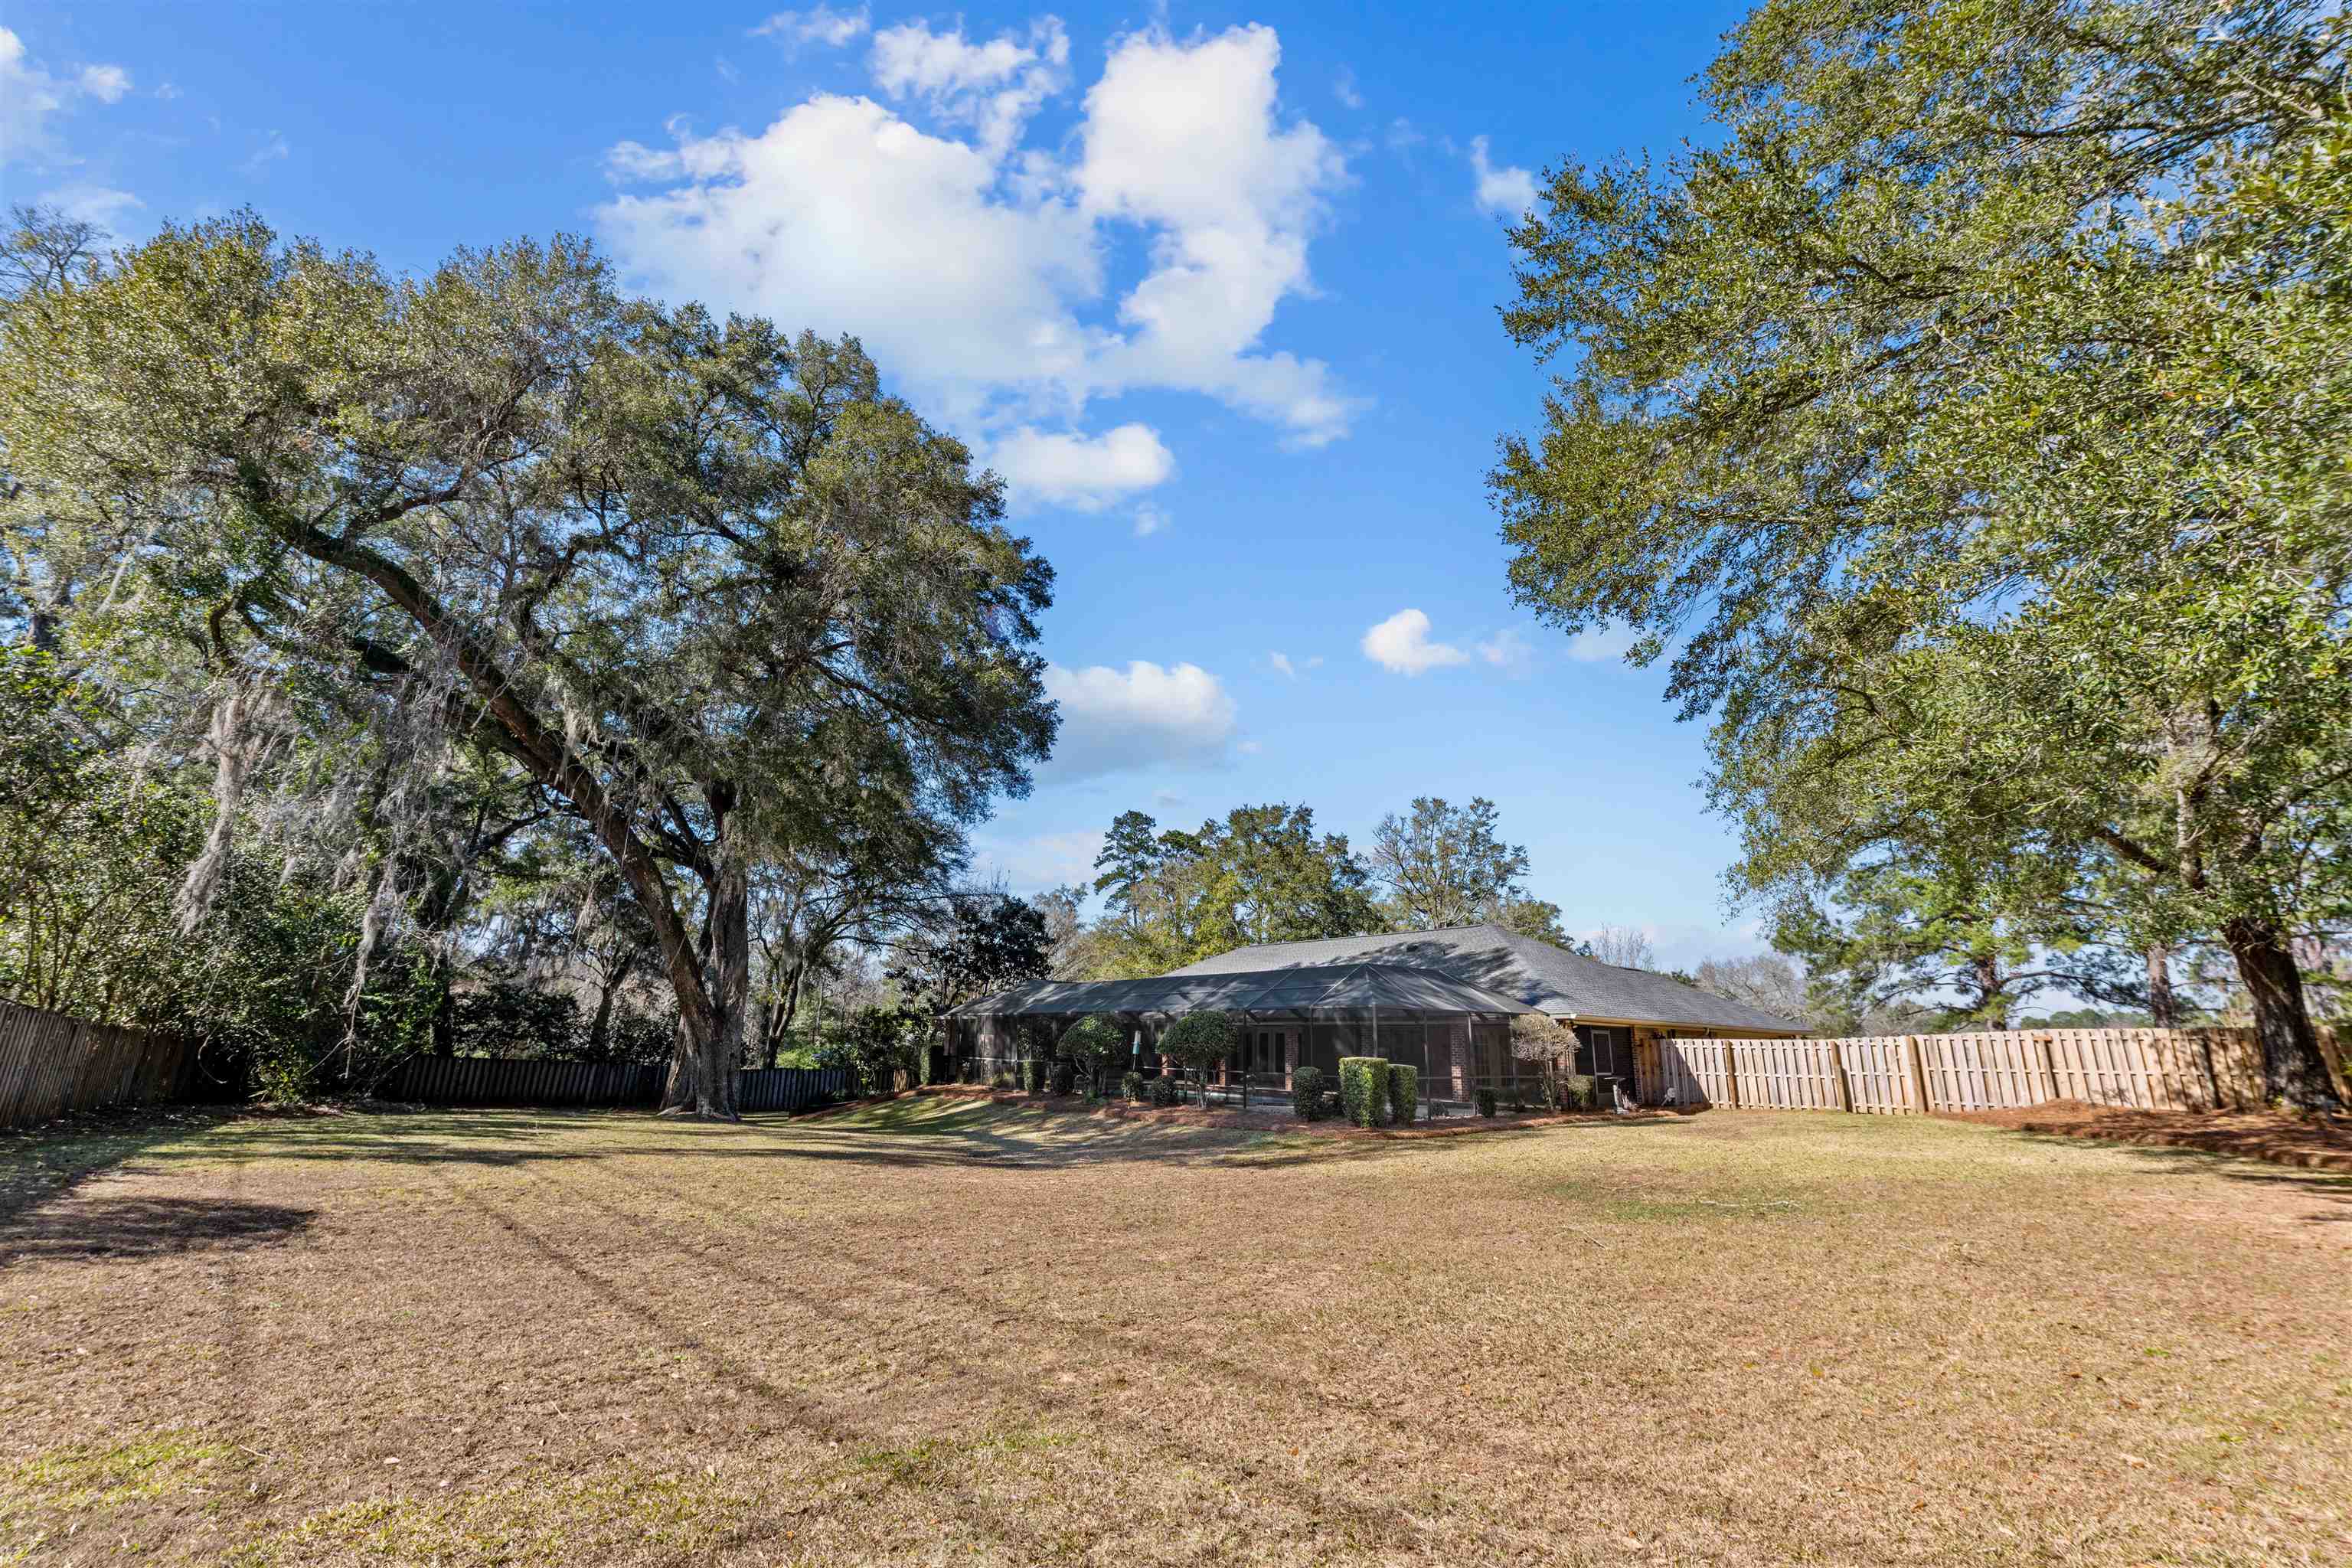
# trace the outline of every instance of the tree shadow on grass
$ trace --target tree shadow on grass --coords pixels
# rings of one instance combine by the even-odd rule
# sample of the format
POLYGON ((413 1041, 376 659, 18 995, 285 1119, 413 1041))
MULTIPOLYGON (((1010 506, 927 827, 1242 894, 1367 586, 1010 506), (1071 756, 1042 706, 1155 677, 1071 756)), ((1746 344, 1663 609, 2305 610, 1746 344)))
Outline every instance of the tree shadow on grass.
POLYGON ((56 1261, 107 1258, 134 1261, 189 1251, 244 1248, 282 1241, 306 1228, 315 1217, 314 1210, 225 1198, 142 1196, 122 1198, 75 1197, 45 1205, 0 1226, 0 1269, 26 1261, 56 1261))
POLYGON ((95 1113, 37 1128, 0 1131, 0 1234, 20 1215, 67 1194, 88 1180, 226 1121, 236 1113, 213 1108, 142 1109, 95 1113))
POLYGON ((2310 1223, 2352 1223, 2352 1174, 2306 1170, 2258 1163, 2242 1154, 2165 1144, 2109 1143, 2072 1135, 2028 1132, 2020 1134, 2026 1142, 2051 1147, 2104 1147, 2127 1153, 2154 1173, 2172 1175, 2211 1174, 2229 1181, 2282 1189, 2308 1195, 2322 1206, 2301 1216, 2310 1223))

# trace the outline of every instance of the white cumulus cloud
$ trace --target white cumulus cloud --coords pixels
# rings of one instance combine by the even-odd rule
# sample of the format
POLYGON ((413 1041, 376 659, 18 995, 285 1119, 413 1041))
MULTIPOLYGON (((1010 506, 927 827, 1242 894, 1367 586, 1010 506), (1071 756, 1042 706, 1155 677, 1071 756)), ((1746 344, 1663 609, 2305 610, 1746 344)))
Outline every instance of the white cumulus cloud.
POLYGON ((1583 629, 1570 640, 1567 652, 1572 659, 1587 662, 1603 662, 1622 659, 1636 641, 1636 634, 1629 627, 1612 625, 1583 629))
POLYGON ((1475 182, 1475 200, 1479 209, 1516 221, 1535 205, 1538 195, 1534 175, 1524 167, 1494 164, 1490 162, 1488 139, 1482 135, 1471 139, 1470 156, 1475 182))
POLYGON ((130 91, 132 79, 122 67, 108 64, 87 65, 69 77, 58 76, 33 59, 19 35, 0 26, 0 163, 17 162, 38 163, 70 163, 75 162, 57 141, 52 118, 73 110, 82 99, 113 105, 130 91))
POLYGON ((1427 615, 1418 608, 1406 608, 1369 628, 1360 643, 1364 655, 1393 672, 1414 677, 1436 668, 1466 664, 1472 656, 1460 647, 1431 639, 1431 622, 1427 615))
POLYGON ((1139 539, 1150 537, 1165 530, 1171 520, 1164 511, 1154 506, 1143 505, 1137 508, 1133 516, 1132 535, 1139 539))
POLYGON ((1034 835, 1021 838, 979 837, 975 842, 977 866, 982 872, 1001 871, 1017 893, 1035 892, 1073 884, 1090 884, 1096 874, 1095 859, 1101 850, 1106 836, 1099 830, 1077 830, 1034 835))
POLYGON ((1022 32, 982 40, 912 23, 877 32, 868 65, 877 97, 815 94, 755 132, 673 126, 667 149, 624 141, 606 155, 612 175, 635 185, 598 210, 598 226, 627 270, 657 291, 862 339, 882 366, 928 408, 966 428, 1079 427, 1088 401, 1143 389, 1202 394, 1272 423, 1292 445, 1316 446, 1342 435, 1360 405, 1323 364, 1265 344, 1280 303, 1311 289, 1307 246, 1345 173, 1339 152, 1312 123, 1276 113, 1277 41, 1271 28, 1245 26, 1180 39, 1152 27, 1117 39, 1067 140, 1028 145, 1033 112, 1067 85, 1067 37, 1050 16, 1022 32), (1105 259, 1140 248, 1143 275, 1114 290, 1105 259))
POLYGON ((1073 669, 1049 663, 1044 676, 1046 693, 1060 708, 1061 729, 1048 769, 1053 778, 1067 780, 1158 766, 1206 767, 1227 760, 1236 720, 1236 707, 1217 676, 1189 661, 1165 668, 1150 661, 1134 660, 1123 671, 1103 665, 1073 669))
POLYGON ((988 459, 1017 495, 1091 512, 1162 483, 1174 473, 1174 458, 1155 430, 1141 423, 1128 423, 1092 437, 1066 432, 1046 432, 1023 426, 992 446, 988 459))
POLYGON ((1527 674, 1532 666, 1534 650, 1529 639, 1516 628, 1505 628, 1476 645, 1476 651, 1486 662, 1513 676, 1527 674))
POLYGON ((789 49, 803 44, 817 44, 831 47, 843 47, 866 33, 870 26, 869 7, 862 4, 853 12, 841 12, 821 4, 811 10, 776 12, 751 30, 751 36, 774 37, 789 49))

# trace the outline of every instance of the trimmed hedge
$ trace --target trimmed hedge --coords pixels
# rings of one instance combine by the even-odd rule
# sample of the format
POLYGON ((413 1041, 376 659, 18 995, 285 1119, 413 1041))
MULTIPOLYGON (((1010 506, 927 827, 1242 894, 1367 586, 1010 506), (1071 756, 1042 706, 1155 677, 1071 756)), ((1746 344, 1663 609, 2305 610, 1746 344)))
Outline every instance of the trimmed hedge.
POLYGON ((1142 1101, 1146 1095, 1146 1079, 1139 1070, 1130 1069, 1124 1072, 1121 1079, 1121 1092, 1126 1099, 1131 1101, 1142 1101))
POLYGON ((1148 1080, 1149 1100, 1152 1106, 1164 1108, 1183 1103, 1184 1098, 1181 1087, 1171 1072, 1163 1072, 1148 1080))
POLYGON ((1052 1064, 1049 1079, 1052 1092, 1057 1096, 1066 1096, 1074 1090, 1076 1080, 1076 1064, 1066 1059, 1059 1059, 1052 1064))
POLYGON ((1045 1062, 1032 1058, 1020 1064, 1020 1080, 1022 1089, 1027 1092, 1034 1094, 1042 1092, 1045 1087, 1045 1062))
POLYGON ((1497 1114, 1497 1102, 1496 1091, 1490 1088, 1481 1087, 1475 1092, 1475 1101, 1478 1113, 1482 1116, 1491 1118, 1497 1114))
POLYGON ((1342 1115, 1351 1123, 1369 1128, 1381 1126, 1387 1108, 1387 1059, 1380 1058, 1353 1057, 1341 1058, 1339 1064, 1342 1115))
POLYGON ((1591 1110, 1599 1108, 1598 1079, 1592 1075, 1570 1074, 1561 1076, 1559 1082, 1559 1100, 1561 1110, 1591 1110))
POLYGON ((1391 1120, 1397 1125, 1410 1127, 1418 1116, 1418 1072, 1413 1064, 1406 1062, 1391 1062, 1388 1068, 1387 1099, 1391 1120))
POLYGON ((1320 1069, 1313 1067, 1300 1067, 1292 1073, 1294 1112, 1303 1120, 1318 1120, 1323 1114, 1324 1081, 1320 1069))

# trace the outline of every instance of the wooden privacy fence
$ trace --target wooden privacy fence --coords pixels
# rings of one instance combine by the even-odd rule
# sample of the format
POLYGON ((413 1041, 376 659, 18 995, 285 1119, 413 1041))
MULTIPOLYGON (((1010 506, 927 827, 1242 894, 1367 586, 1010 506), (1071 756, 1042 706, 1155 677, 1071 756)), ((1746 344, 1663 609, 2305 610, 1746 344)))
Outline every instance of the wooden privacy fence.
MULTIPOLYGON (((383 1099, 425 1104, 530 1107, 562 1106, 645 1106, 658 1101, 668 1070, 661 1066, 461 1057, 415 1057, 402 1064, 378 1091, 383 1099)), ((748 1069, 739 1074, 738 1104, 741 1110, 794 1110, 846 1098, 851 1091, 846 1069, 748 1069)))
POLYGON ((0 1000, 0 1127, 29 1125, 72 1111, 123 1103, 168 1100, 183 1097, 194 1074, 195 1053, 191 1044, 177 1036, 90 1022, 0 1000))
POLYGON ((1648 1104, 1704 1102, 1734 1108, 1815 1109, 1894 1114, 2015 1108, 2063 1100, 2149 1110, 2248 1109, 2263 1103, 2260 1050, 2251 1028, 2214 1027, 2189 1029, 2059 1029, 1791 1040, 1735 1039, 1660 1039, 1638 1059, 1640 1098, 1648 1104))

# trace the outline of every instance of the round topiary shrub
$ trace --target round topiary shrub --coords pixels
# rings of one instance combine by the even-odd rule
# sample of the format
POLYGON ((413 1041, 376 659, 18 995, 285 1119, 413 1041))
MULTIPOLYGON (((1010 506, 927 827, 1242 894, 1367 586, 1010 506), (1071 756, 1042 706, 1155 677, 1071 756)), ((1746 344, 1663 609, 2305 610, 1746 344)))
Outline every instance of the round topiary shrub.
POLYGON ((1139 1070, 1129 1069, 1123 1074, 1121 1079, 1121 1090, 1125 1098, 1131 1101, 1143 1101, 1146 1097, 1146 1079, 1139 1070))
POLYGON ((1057 1060, 1051 1065, 1049 1080, 1052 1093, 1058 1096, 1067 1095, 1074 1090, 1076 1080, 1076 1065, 1069 1060, 1057 1060))
POLYGON ((1325 1089, 1322 1071, 1313 1066, 1296 1068, 1292 1075, 1294 1111, 1299 1118, 1311 1121, 1320 1119, 1323 1113, 1325 1089))
POLYGON ((1481 1088, 1475 1091, 1475 1104, 1480 1116, 1491 1118, 1497 1114, 1497 1100, 1496 1092, 1490 1088, 1481 1088))
POLYGON ((1171 1074, 1164 1072, 1149 1079, 1149 1100, 1151 1105, 1161 1108, 1172 1107, 1183 1103, 1183 1093, 1181 1086, 1171 1074))

